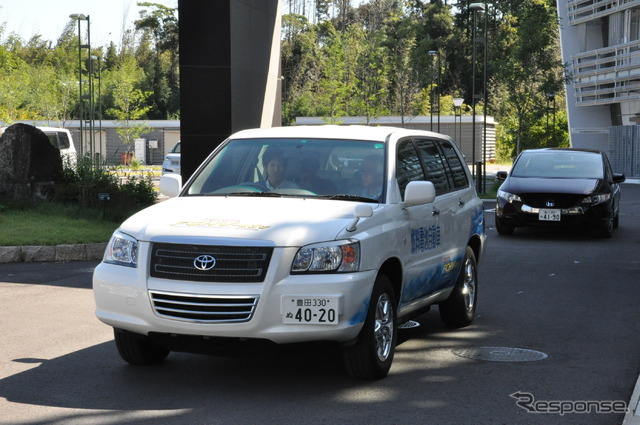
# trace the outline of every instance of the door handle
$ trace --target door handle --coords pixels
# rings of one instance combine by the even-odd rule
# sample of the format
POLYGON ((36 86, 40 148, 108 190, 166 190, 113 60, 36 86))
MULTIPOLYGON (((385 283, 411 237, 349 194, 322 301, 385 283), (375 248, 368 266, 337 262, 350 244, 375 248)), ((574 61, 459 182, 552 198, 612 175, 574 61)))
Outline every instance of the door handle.
POLYGON ((460 199, 459 199, 458 203, 459 207, 463 207, 465 204, 464 200, 460 199))
POLYGON ((432 216, 439 216, 440 212, 440 210, 434 208, 432 212, 432 216))

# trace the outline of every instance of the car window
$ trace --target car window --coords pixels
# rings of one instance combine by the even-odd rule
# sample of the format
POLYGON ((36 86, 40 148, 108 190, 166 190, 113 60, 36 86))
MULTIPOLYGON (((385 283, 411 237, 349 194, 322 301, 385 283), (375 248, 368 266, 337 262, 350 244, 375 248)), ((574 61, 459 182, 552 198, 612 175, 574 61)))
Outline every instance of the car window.
POLYGON ((385 193, 385 144, 368 141, 324 139, 238 139, 229 141, 204 167, 186 191, 190 195, 247 194, 269 192, 289 195, 312 196, 335 196, 340 195, 366 198, 372 201, 380 201, 385 193))
POLYGON ((419 155, 412 142, 410 141, 405 141, 398 144, 397 153, 396 176, 402 198, 404 199, 404 195, 407 184, 411 181, 424 181, 426 179, 419 155))
POLYGON ((66 149, 70 148, 70 144, 68 135, 64 132, 59 132, 58 135, 59 149, 66 149))
POLYGON ((430 140, 417 140, 416 144, 422 157, 426 175, 426 179, 432 182, 436 189, 436 194, 439 195, 449 192, 451 187, 448 174, 445 168, 445 162, 446 160, 434 141, 430 140))
POLYGON ((547 152, 524 152, 514 166, 512 173, 512 177, 566 178, 603 178, 604 174, 602 156, 596 153, 551 151, 547 152))
POLYGON ((59 149, 70 149, 70 143, 68 135, 64 132, 45 132, 51 144, 59 149))
POLYGON ((609 180, 612 180, 613 178, 613 171, 607 156, 605 155, 604 154, 603 158, 605 170, 605 174, 609 180))
POLYGON ((60 149, 58 145, 58 141, 57 137, 55 133, 45 133, 51 145, 59 149, 60 149))
POLYGON ((441 141, 440 145, 442 149, 451 173, 453 184, 455 189, 459 189, 467 187, 469 184, 467 173, 465 170, 465 164, 461 160, 451 143, 445 141, 441 141))

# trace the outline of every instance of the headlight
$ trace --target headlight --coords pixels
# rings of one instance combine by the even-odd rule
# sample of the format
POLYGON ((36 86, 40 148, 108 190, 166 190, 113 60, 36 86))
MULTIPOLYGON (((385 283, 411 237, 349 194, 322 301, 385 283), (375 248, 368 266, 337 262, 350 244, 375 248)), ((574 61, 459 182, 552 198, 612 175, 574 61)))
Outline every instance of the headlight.
POLYGON ((510 203, 515 201, 522 202, 522 200, 518 195, 512 194, 511 193, 500 190, 498 190, 497 195, 501 198, 505 200, 510 203))
POLYGON ((114 264, 131 267, 137 267, 138 245, 138 241, 130 236, 120 232, 116 231, 111 238, 107 246, 104 258, 104 262, 114 264))
POLYGON ((334 272, 353 272, 359 270, 360 251, 359 242, 345 241, 311 245, 300 248, 295 257, 291 269, 292 273, 311 273, 334 272))
POLYGON ((608 193, 606 194, 602 194, 589 196, 584 198, 583 199, 581 203, 584 205, 594 205, 606 202, 610 199, 611 195, 612 194, 608 193))

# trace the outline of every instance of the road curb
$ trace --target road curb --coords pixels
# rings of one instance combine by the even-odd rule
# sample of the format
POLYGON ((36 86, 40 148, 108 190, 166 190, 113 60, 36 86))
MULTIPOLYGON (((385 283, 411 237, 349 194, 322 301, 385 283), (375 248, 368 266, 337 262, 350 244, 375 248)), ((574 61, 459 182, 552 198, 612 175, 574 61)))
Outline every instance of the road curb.
POLYGON ((57 262, 94 260, 98 261, 102 259, 107 243, 69 244, 65 244, 50 246, 0 246, 0 263, 33 262, 57 262))

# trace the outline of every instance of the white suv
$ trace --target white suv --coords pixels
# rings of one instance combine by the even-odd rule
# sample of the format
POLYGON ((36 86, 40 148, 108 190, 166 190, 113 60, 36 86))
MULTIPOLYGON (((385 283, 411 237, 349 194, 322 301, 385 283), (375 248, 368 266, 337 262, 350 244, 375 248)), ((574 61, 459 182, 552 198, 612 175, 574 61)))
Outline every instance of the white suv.
POLYGON ((477 196, 461 154, 450 138, 435 133, 387 127, 321 126, 247 130, 235 134, 217 147, 182 188, 180 175, 168 174, 161 177, 161 192, 174 197, 142 211, 125 221, 111 238, 103 260, 94 272, 93 283, 98 319, 113 327, 120 356, 131 364, 159 363, 172 351, 214 353, 252 342, 290 343, 312 341, 336 342, 341 344, 348 373, 361 378, 381 378, 389 372, 395 349, 398 325, 438 304, 441 319, 453 328, 471 324, 476 310, 478 265, 485 240, 483 203, 477 196))

